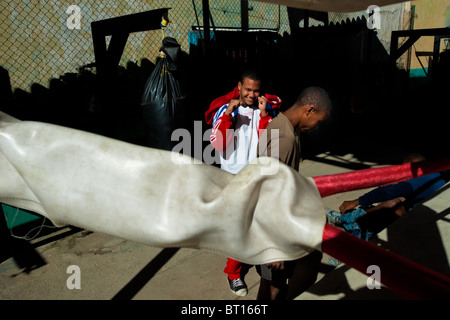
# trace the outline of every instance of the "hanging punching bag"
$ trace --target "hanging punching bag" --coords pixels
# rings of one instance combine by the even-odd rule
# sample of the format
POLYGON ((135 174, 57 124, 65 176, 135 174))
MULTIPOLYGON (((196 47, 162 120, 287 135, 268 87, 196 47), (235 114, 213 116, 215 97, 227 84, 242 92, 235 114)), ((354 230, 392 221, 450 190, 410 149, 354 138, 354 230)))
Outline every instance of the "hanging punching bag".
POLYGON ((184 98, 182 94, 179 82, 174 76, 174 72, 177 71, 177 64, 180 53, 180 46, 174 38, 169 37, 165 37, 163 41, 163 45, 160 49, 161 55, 153 71, 149 77, 145 86, 141 102, 142 113, 146 131, 146 146, 166 150, 171 150, 173 146, 171 139, 172 132, 179 126, 184 98))

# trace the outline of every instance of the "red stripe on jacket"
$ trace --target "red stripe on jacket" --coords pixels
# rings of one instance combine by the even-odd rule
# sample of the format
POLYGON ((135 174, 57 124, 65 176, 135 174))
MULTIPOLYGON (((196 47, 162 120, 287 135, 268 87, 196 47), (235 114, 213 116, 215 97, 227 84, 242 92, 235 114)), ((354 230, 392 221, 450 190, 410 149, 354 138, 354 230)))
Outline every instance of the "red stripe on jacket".
MULTIPOLYGON (((233 136, 234 132, 232 129, 232 116, 224 113, 216 122, 213 127, 210 139, 211 144, 216 150, 220 152, 224 151, 229 144, 233 136)), ((258 127, 258 139, 264 130, 265 130, 273 118, 268 115, 264 116, 261 116, 258 127)))

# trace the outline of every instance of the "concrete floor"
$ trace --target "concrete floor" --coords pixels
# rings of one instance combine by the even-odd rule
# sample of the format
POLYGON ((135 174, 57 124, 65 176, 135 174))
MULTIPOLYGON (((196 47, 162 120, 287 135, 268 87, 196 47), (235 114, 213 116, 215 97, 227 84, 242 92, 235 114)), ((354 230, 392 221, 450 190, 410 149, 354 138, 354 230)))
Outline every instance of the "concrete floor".
MULTIPOLYGON (((259 284, 259 277, 254 268, 250 269, 245 279, 249 288, 249 294, 245 297, 237 297, 230 292, 223 270, 226 262, 226 257, 202 250, 186 249, 162 249, 150 247, 104 234, 66 227, 61 229, 45 229, 47 234, 30 241, 16 240, 18 251, 0 264, 0 299, 5 300, 29 299, 34 300, 108 300, 112 299, 161 300, 255 300, 259 284), (78 281, 71 281, 76 273, 80 276, 78 281), (71 266, 77 266, 79 273, 73 271, 71 266), (81 288, 68 288, 79 283, 81 288)), ((303 300, 370 299, 397 299, 401 298, 384 287, 380 290, 367 290, 366 285, 367 276, 344 265, 335 269, 328 264, 328 256, 324 255, 320 274, 316 284, 296 299, 303 300)), ((312 176, 349 171, 348 164, 361 163, 351 155, 337 158, 327 154, 322 154, 313 160, 305 160, 301 165, 300 172, 306 176, 312 176)), ((440 227, 442 240, 439 264, 444 267, 440 270, 450 277, 448 271, 449 243, 450 231, 445 216, 449 213, 450 197, 445 196, 433 205, 439 207, 434 211, 441 214, 442 223, 440 227)), ((336 210, 342 201, 355 198, 368 190, 359 190, 340 194, 324 198, 325 206, 336 210)), ((363 163, 368 166, 376 166, 376 163, 363 163)), ((380 238, 387 238, 387 234, 381 234, 380 238)))

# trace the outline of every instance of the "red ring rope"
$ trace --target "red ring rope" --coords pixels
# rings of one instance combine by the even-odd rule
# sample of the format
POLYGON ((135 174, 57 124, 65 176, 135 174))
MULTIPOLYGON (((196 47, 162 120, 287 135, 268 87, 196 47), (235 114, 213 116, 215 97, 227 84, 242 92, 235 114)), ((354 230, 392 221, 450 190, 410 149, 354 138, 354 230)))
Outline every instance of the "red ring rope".
POLYGON ((425 161, 395 165, 377 168, 372 168, 361 170, 341 173, 314 177, 313 179, 322 197, 344 192, 379 186, 402 181, 444 170, 450 169, 450 156, 431 162, 425 161))
MULTIPOLYGON (((450 278, 446 276, 384 249, 330 225, 326 224, 324 230, 322 244, 322 251, 341 261, 347 265, 365 274, 369 265, 377 265, 381 270, 380 281, 394 292, 408 299, 450 299, 450 278)), ((450 157, 445 157, 432 162, 425 161, 377 168, 373 168, 337 174, 312 177, 315 182, 322 197, 343 192, 379 186, 403 181, 424 175, 445 170, 450 168, 450 157)))

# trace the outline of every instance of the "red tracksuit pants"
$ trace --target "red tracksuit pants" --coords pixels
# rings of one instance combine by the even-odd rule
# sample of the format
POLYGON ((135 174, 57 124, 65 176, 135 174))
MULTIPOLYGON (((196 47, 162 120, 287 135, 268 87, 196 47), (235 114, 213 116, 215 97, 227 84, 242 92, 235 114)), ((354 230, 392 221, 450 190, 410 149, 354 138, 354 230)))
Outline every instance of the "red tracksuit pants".
POLYGON ((228 276, 230 280, 234 280, 243 277, 243 273, 247 272, 249 267, 247 264, 238 261, 230 258, 227 258, 227 263, 225 268, 224 271, 228 276))

